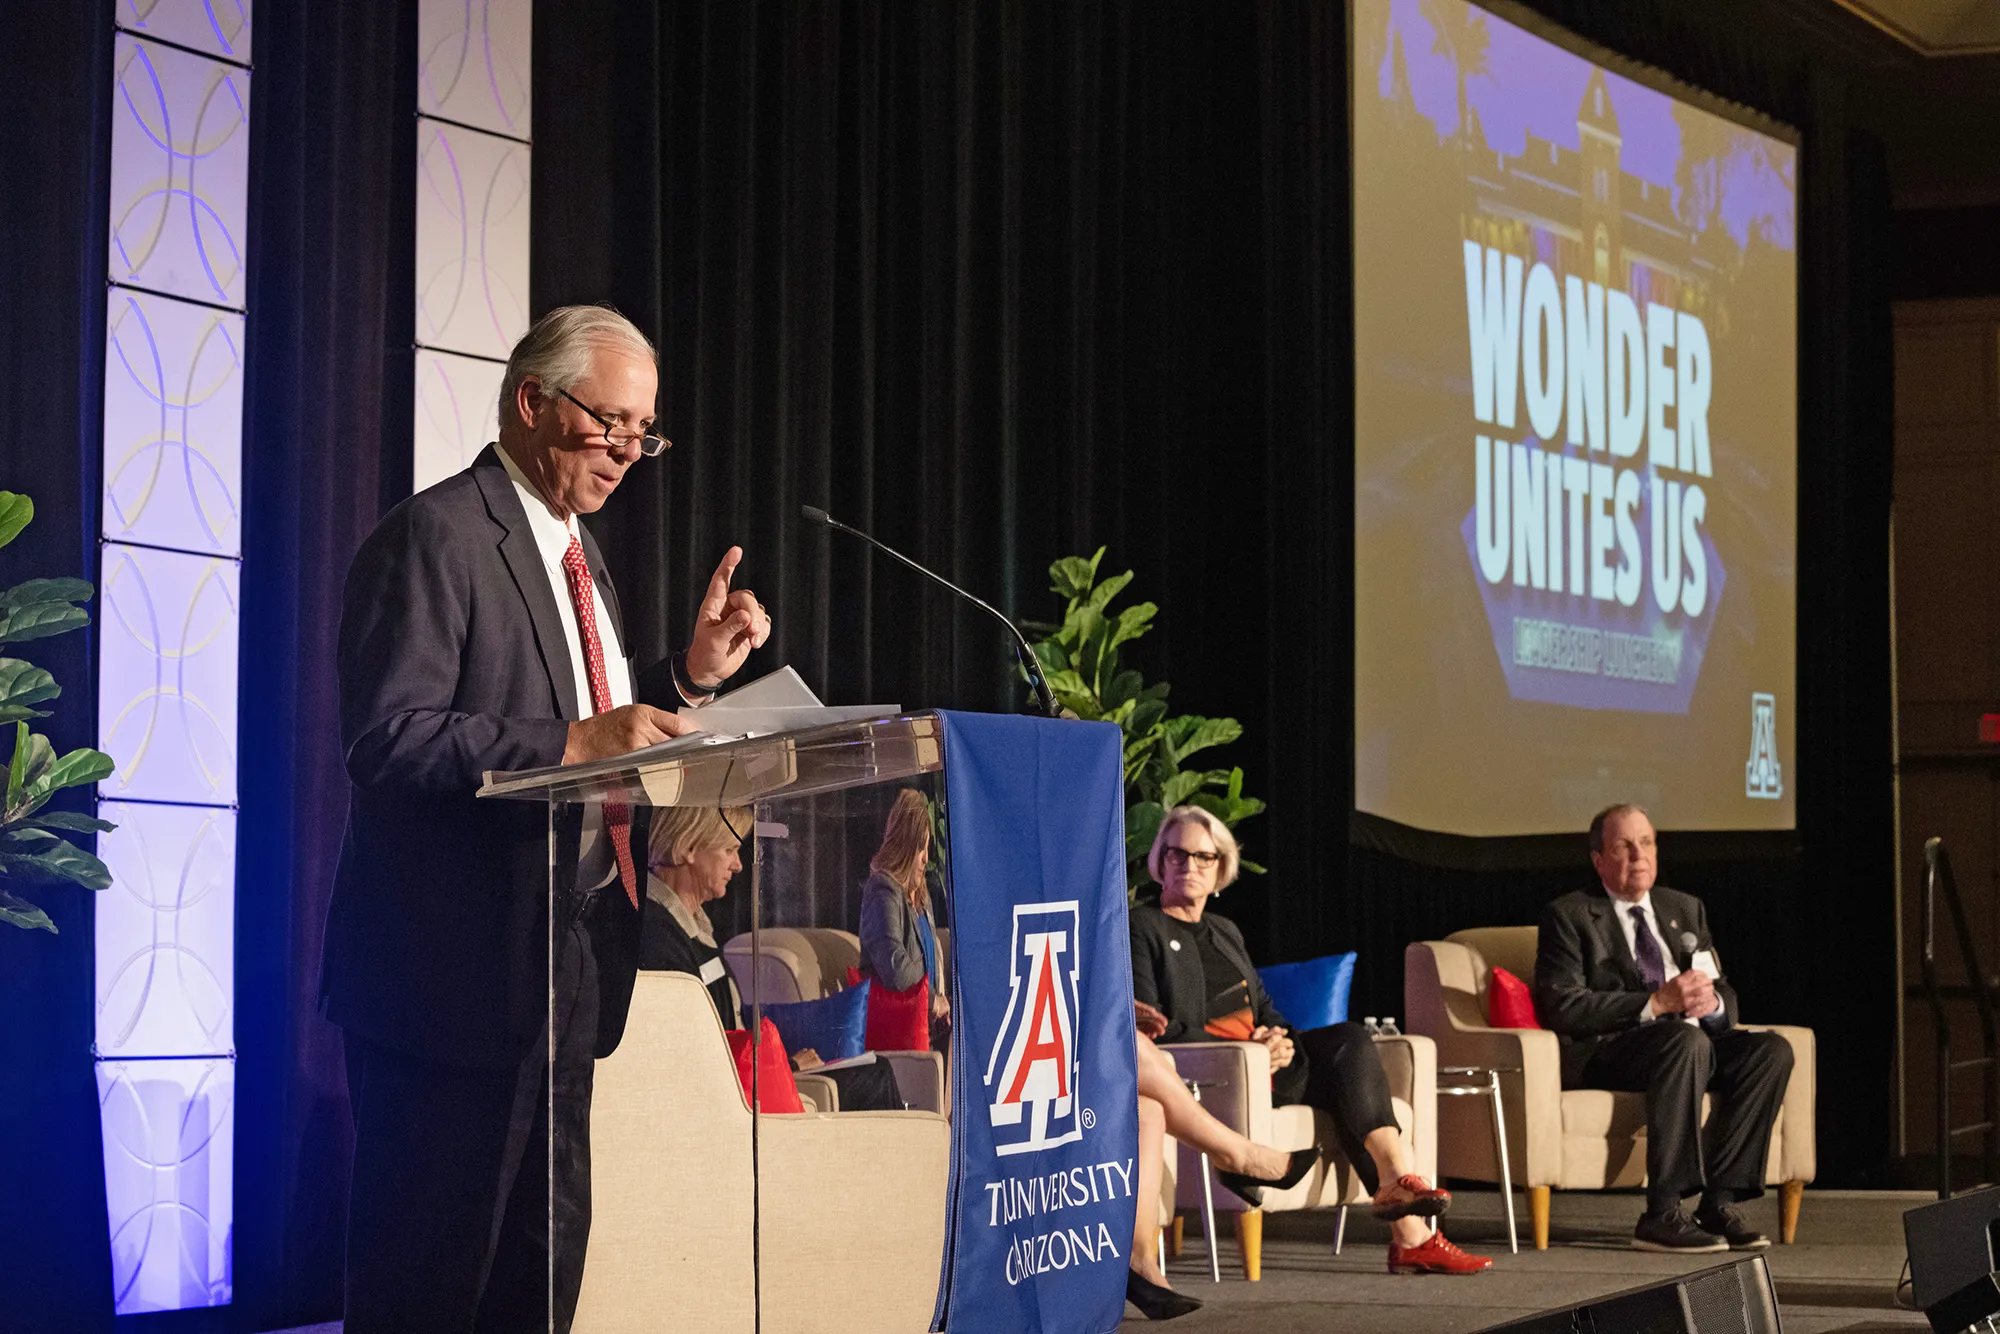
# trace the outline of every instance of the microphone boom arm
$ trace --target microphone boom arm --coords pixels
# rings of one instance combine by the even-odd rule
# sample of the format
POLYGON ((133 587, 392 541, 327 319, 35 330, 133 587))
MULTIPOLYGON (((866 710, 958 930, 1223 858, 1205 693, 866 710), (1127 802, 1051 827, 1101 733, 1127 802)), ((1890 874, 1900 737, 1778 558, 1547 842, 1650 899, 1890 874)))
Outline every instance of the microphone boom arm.
POLYGON ((1051 718, 1062 718, 1065 713, 1055 699, 1033 650, 1019 628, 1004 614, 987 602, 919 563, 860 530, 838 521, 824 510, 803 504, 801 513, 810 521, 851 534, 984 610, 1006 627, 1013 639, 1016 652, 1044 714, 1051 718))

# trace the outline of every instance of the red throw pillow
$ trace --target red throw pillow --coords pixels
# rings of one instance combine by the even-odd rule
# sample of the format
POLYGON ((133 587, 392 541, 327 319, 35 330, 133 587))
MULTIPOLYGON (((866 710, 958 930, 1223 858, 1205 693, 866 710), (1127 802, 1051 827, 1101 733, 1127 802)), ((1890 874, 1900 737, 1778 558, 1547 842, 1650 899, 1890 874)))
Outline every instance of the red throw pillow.
MULTIPOLYGON (((758 1050, 759 1091, 762 1110, 767 1113, 799 1113, 804 1111, 785 1049, 777 1029, 768 1017, 761 1024, 762 1038, 758 1050)), ((751 1076, 753 1047, 748 1030, 725 1030, 746 1099, 751 1098, 752 1080, 751 1076)))
MULTIPOLYGON (((901 992, 887 989, 877 977, 870 989, 866 1018, 865 1046, 868 1051, 929 1051, 930 988, 927 977, 901 992)), ((847 986, 859 985, 861 972, 850 966, 847 970, 847 986)))
POLYGON ((1497 1028, 1542 1029, 1536 1017, 1531 990, 1527 984, 1506 969, 1494 967, 1489 981, 1488 1002, 1489 1025, 1497 1028))

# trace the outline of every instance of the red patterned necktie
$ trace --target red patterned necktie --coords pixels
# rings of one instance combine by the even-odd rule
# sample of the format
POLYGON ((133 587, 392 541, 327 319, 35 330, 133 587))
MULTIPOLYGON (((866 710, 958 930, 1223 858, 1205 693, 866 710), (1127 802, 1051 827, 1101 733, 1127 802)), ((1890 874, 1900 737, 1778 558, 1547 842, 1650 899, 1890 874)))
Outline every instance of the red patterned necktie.
MULTIPOLYGON (((595 613, 594 587, 580 539, 573 533, 562 561, 574 608, 587 671, 593 712, 602 714, 613 707, 595 613)), ((635 910, 639 907, 636 873, 631 851, 631 811, 626 804, 606 802, 602 806, 603 823, 614 849, 621 882, 635 910)))

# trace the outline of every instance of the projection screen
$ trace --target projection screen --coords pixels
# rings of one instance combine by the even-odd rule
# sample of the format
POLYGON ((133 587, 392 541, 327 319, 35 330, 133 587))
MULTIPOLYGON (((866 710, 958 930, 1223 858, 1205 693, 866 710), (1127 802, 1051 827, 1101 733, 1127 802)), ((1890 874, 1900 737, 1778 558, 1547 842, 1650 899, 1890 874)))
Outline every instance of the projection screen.
POLYGON ((1423 830, 1490 836, 1576 831, 1611 801, 1639 801, 1663 829, 1780 830, 1794 827, 1797 338, 1795 202, 1798 151, 1780 132, 1641 84, 1463 0, 1353 0, 1351 11, 1355 329, 1355 791, 1358 810, 1423 830))

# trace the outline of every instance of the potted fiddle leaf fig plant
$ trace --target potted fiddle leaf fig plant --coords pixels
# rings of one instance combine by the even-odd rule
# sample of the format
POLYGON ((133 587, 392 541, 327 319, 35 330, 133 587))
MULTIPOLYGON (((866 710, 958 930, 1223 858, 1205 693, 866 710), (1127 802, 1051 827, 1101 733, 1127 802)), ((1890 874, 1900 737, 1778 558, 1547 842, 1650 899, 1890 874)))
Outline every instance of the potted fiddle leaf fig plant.
MULTIPOLYGON (((1123 732, 1128 893, 1151 879, 1144 863, 1166 811, 1183 803, 1203 807, 1231 828, 1266 809, 1263 800, 1243 795, 1243 769, 1183 767, 1197 753, 1237 741, 1243 730, 1236 718, 1169 714, 1167 682, 1146 683, 1140 672, 1120 665, 1120 647, 1147 634, 1158 609, 1153 602, 1139 602, 1114 611, 1110 605, 1134 579, 1132 570, 1098 580, 1104 547, 1090 557, 1069 556, 1050 565, 1051 591, 1066 601, 1061 624, 1028 624, 1031 632, 1042 636, 1032 647, 1056 700, 1080 719, 1116 722, 1123 732)), ((1241 869, 1262 874, 1263 867, 1245 858, 1241 869)))
MULTIPOLYGON (((86 814, 45 809, 52 796, 65 789, 94 783, 110 775, 115 767, 110 756, 85 747, 58 756, 48 738, 31 730, 30 722, 51 716, 43 706, 62 692, 50 672, 21 659, 0 655, 0 729, 11 723, 13 745, 0 812, 0 922, 19 928, 57 931, 47 913, 20 892, 28 886, 70 883, 98 891, 111 885, 111 875, 101 859, 70 842, 66 835, 108 832, 116 826, 86 814)), ((89 582, 72 578, 29 579, 0 593, 0 649, 81 628, 90 622, 83 606, 95 593, 89 582)), ((33 518, 33 504, 27 496, 0 490, 0 548, 12 541, 33 518)))

